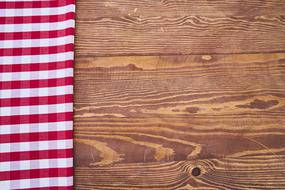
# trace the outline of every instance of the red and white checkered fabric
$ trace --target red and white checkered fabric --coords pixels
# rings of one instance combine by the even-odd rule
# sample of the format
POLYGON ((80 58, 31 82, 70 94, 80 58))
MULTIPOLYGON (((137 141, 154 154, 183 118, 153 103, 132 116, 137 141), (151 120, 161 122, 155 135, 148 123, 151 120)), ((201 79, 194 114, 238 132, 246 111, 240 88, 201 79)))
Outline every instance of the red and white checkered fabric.
POLYGON ((73 143, 72 138, 73 92, 74 24, 75 4, 74 0, 54 0, 38 1, 0 0, 0 190, 11 189, 72 189, 73 181, 73 157, 72 153, 73 143))

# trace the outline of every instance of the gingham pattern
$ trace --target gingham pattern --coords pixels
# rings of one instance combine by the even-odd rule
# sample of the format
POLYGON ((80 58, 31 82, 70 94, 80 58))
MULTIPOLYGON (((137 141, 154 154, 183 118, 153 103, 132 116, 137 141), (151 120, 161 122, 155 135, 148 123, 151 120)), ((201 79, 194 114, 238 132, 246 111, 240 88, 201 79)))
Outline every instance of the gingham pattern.
POLYGON ((0 0, 0 186, 0 190, 11 189, 72 189, 73 183, 73 175, 72 171, 73 163, 72 147, 73 149, 72 132, 73 64, 74 24, 75 4, 74 0, 52 0, 38 1, 0 0))

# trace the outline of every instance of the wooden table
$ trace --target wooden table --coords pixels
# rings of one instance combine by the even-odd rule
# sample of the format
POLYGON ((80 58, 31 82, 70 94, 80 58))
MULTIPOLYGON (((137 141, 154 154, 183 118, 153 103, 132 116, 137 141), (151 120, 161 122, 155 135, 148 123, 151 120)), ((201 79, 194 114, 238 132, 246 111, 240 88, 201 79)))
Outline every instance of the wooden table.
POLYGON ((74 136, 75 140, 75 189, 110 189, 114 190, 145 189, 285 189, 285 2, 280 0, 142 0, 77 0, 75 84, 74 108, 75 112, 74 136))

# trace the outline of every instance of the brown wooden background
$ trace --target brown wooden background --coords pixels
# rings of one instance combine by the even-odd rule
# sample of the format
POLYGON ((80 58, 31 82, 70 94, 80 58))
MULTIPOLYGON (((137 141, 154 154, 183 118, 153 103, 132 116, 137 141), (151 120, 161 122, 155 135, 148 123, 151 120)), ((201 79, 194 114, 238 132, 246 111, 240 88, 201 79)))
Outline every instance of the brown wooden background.
POLYGON ((177 189, 181 190, 192 189, 285 189, 285 1, 280 0, 77 0, 75 86, 74 110, 75 128, 75 189, 177 189), (192 170, 197 167, 201 170, 201 175, 192 176, 192 170))

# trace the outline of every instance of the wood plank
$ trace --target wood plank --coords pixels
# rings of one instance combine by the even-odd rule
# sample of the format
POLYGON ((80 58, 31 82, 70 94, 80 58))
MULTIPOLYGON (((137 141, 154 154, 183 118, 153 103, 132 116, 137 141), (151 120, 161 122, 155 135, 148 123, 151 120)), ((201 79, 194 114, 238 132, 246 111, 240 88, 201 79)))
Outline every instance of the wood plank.
POLYGON ((78 2, 76 42, 76 48, 77 54, 82 56, 133 55, 196 54, 220 54, 243 53, 272 52, 284 52, 285 48, 285 19, 284 15, 285 5, 282 1, 273 0, 261 1, 256 0, 252 1, 242 1, 237 0, 225 1, 207 1, 203 0, 195 1, 176 1, 172 0, 158 1, 131 1, 133 0, 121 1, 117 0, 99 1, 84 0, 78 2))
POLYGON ((190 15, 213 16, 238 16, 242 15, 255 16, 270 15, 268 16, 284 15, 285 5, 283 0, 249 0, 251 1, 243 0, 216 0, 212 1, 206 0, 197 0, 193 1, 189 0, 142 0, 138 1, 128 0, 120 1, 122 0, 77 0, 77 19, 93 19, 101 17, 111 17, 135 15, 141 15, 153 17, 154 16, 185 16, 190 15))
POLYGON ((137 164, 122 164, 106 167, 76 167, 75 188, 78 189, 101 189, 131 190, 140 189, 171 190, 175 189, 179 190, 202 189, 200 190, 231 189, 241 190, 254 189, 283 189, 285 185, 284 172, 285 171, 284 156, 277 157, 273 156, 249 156, 249 157, 214 159, 207 159, 195 161, 188 161, 161 163, 137 164), (198 176, 192 176, 192 170, 196 167, 201 168, 201 174, 198 176))
POLYGON ((75 189, 82 189, 184 189, 282 189, 285 184, 284 176, 285 172, 284 147, 285 139, 284 126, 285 122, 284 111, 285 53, 280 53, 268 54, 171 56, 108 57, 78 57, 75 68, 75 189), (194 167, 201 168, 201 175, 196 177, 191 174, 194 167))
POLYGON ((275 53, 273 54, 214 55, 164 56, 108 57, 78 57, 75 67, 75 151, 75 158, 77 166, 99 166, 120 163, 139 163, 188 160, 231 157, 274 155, 284 155, 285 133, 285 88, 285 53, 275 53))

